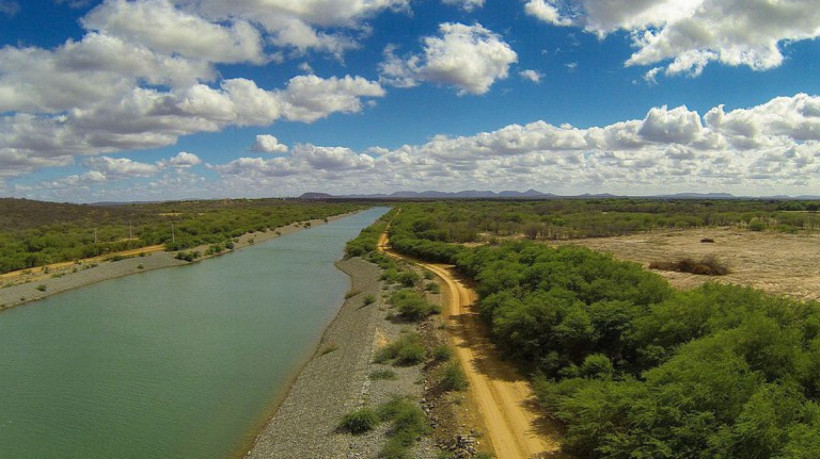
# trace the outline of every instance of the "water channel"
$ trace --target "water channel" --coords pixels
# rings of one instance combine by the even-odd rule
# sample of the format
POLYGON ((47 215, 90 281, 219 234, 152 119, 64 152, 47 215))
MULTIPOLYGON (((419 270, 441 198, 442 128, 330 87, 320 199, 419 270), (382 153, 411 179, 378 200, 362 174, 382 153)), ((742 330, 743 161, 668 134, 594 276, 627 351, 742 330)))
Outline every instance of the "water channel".
POLYGON ((0 313, 0 458, 226 458, 237 453, 269 413, 271 406, 315 347, 323 331, 340 307, 350 280, 332 265, 342 256, 344 244, 388 209, 378 208, 253 246, 222 257, 179 268, 163 269, 104 282, 0 313))

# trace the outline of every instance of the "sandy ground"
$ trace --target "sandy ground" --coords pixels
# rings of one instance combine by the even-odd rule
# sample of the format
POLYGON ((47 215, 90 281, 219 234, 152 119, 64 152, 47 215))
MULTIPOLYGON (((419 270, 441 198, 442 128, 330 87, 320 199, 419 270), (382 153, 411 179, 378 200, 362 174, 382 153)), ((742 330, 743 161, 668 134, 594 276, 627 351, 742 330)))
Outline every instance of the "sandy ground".
POLYGON ((771 232, 755 232, 729 228, 704 228, 689 230, 656 232, 618 237, 573 240, 550 245, 577 245, 611 253, 618 259, 637 262, 646 267, 653 261, 676 261, 687 256, 697 260, 712 254, 729 265, 731 272, 724 276, 704 276, 665 271, 654 271, 669 280, 672 285, 679 288, 690 288, 708 281, 713 281, 737 284, 761 289, 770 293, 784 295, 803 300, 809 299, 820 300, 820 234, 798 234, 794 235, 771 232), (715 243, 700 243, 703 238, 713 238, 715 243))
MULTIPOLYGON (((496 457, 502 459, 558 457, 560 446, 557 428, 546 419, 538 408, 529 382, 509 363, 502 360, 500 355, 489 341, 487 331, 474 307, 477 297, 476 293, 458 278, 451 266, 447 265, 421 263, 444 281, 446 304, 445 314, 451 334, 451 341, 470 385, 468 395, 480 416, 484 433, 496 457)), ((387 236, 383 234, 379 242, 379 247, 394 256, 401 256, 389 250, 387 236)))
MULTIPOLYGON (((175 253, 163 251, 163 246, 150 246, 72 262, 55 263, 47 266, 12 272, 0 275, 0 311, 44 298, 53 295, 106 280, 168 267, 184 265, 190 263, 173 258, 175 253), (131 257, 118 261, 103 261, 116 255, 131 257)), ((243 235, 235 245, 234 251, 255 243, 259 243, 306 228, 306 223, 300 222, 265 232, 256 232, 243 235)), ((204 245, 186 251, 198 251, 204 255, 209 247, 204 245)), ((310 220, 311 226, 325 224, 324 219, 310 220)), ((348 216, 348 213, 327 218, 331 221, 348 216)), ((196 261, 200 261, 211 257, 203 257, 196 261)), ((232 253, 228 251, 222 254, 232 253)))

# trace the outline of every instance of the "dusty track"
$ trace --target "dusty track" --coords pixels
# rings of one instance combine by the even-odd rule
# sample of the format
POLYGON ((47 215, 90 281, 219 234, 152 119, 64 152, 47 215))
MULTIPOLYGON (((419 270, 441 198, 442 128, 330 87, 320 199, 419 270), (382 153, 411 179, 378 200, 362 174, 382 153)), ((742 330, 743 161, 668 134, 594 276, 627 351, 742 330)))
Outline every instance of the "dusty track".
MULTIPOLYGON (((452 266, 414 261, 439 276, 444 282, 447 305, 445 312, 452 343, 470 385, 469 394, 477 407, 487 435, 496 456, 500 459, 557 457, 559 448, 557 430, 539 412, 535 404, 535 398, 529 384, 512 365, 503 361, 488 339, 487 331, 474 308, 477 295, 459 279, 452 266)), ((383 233, 379 240, 379 249, 397 258, 405 258, 389 249, 387 235, 383 233)))

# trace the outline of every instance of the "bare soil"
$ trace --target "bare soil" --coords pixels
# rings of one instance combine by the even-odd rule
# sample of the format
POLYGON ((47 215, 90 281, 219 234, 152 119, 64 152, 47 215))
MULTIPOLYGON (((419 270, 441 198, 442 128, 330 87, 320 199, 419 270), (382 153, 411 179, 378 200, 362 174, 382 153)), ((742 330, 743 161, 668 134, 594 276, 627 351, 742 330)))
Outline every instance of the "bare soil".
POLYGON ((758 288, 773 294, 785 295, 802 300, 820 300, 820 234, 787 234, 772 232, 756 232, 734 228, 702 228, 700 229, 656 232, 617 237, 583 239, 550 243, 550 245, 576 245, 610 253, 617 259, 637 262, 647 268, 651 262, 664 261, 674 262, 686 257, 698 260, 711 255, 728 265, 731 273, 721 276, 708 276, 668 271, 654 271, 668 280, 675 287, 684 289, 692 288, 709 281, 736 284, 758 288), (702 239, 712 238, 715 243, 702 243, 702 239))

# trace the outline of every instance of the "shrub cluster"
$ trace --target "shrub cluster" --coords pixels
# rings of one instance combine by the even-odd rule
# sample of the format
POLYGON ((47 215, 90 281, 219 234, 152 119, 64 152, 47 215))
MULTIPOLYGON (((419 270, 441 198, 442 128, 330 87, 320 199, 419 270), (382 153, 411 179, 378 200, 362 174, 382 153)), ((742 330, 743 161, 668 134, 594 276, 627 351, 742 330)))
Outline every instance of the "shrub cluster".
POLYGON ((698 261, 688 258, 684 258, 675 262, 667 262, 661 261, 651 262, 649 267, 651 269, 682 272, 700 275, 709 275, 716 276, 728 274, 730 271, 727 265, 713 256, 708 256, 698 261))
POLYGON ((409 366, 421 363, 425 358, 426 354, 426 350, 420 335, 413 333, 404 333, 394 342, 380 349, 376 354, 375 361, 381 363, 389 361, 398 366, 409 366))
POLYGON ((397 308, 401 316, 408 320, 417 321, 423 319, 432 314, 439 313, 441 308, 430 303, 422 296, 409 289, 402 289, 393 293, 390 300, 393 306, 397 308))

